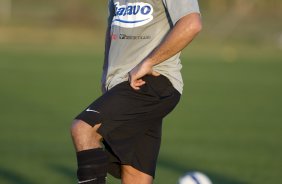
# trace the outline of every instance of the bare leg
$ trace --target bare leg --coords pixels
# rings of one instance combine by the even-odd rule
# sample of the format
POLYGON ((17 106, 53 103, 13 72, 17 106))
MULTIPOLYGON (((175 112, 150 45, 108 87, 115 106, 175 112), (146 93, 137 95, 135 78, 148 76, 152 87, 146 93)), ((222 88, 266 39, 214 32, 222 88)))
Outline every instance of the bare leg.
POLYGON ((86 150, 97 148, 101 148, 101 144, 102 136, 96 132, 101 125, 102 124, 98 124, 93 127, 83 121, 79 120, 74 120, 74 121, 71 128, 71 133, 74 145, 77 152, 81 151, 86 150))
POLYGON ((122 184, 152 184, 153 182, 153 177, 136 169, 131 166, 127 165, 123 165, 122 168, 122 184))
POLYGON ((108 157, 104 150, 101 148, 101 144, 102 136, 96 132, 101 125, 101 124, 96 125, 93 127, 83 121, 79 120, 74 120, 71 129, 71 133, 74 145, 76 151, 78 167, 77 172, 78 183, 89 184, 105 184, 106 182, 107 169, 108 161, 108 157))

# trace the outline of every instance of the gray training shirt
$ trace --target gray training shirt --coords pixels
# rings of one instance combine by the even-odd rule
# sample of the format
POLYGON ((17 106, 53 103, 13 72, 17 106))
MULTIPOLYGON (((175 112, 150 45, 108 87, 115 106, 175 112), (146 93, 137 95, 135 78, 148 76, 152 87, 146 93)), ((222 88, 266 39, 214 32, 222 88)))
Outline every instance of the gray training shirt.
MULTIPOLYGON (((106 88, 109 89, 122 82, 128 80, 128 73, 145 58, 157 47, 179 19, 188 14, 193 13, 200 13, 197 0, 109 0, 109 24, 111 32, 111 43, 108 58, 107 66, 104 72, 106 75, 106 88)), ((154 70, 167 77, 178 91, 182 94, 183 86, 182 77, 180 71, 182 67, 179 57, 180 53, 159 64, 154 66, 154 70)))

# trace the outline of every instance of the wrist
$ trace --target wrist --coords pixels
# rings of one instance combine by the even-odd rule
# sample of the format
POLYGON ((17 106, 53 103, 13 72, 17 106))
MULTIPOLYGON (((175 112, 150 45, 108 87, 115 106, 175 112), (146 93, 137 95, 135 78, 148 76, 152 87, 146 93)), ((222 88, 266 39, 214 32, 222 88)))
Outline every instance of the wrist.
POLYGON ((154 64, 153 60, 149 59, 144 59, 146 60, 143 60, 142 64, 144 65, 152 68, 155 64, 154 64))

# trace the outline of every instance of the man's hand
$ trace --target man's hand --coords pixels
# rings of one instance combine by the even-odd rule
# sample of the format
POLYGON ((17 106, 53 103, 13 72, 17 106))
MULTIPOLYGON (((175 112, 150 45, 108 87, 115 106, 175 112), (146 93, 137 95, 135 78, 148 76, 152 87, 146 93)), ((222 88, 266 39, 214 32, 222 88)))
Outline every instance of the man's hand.
POLYGON ((129 75, 129 79, 131 87, 136 90, 140 89, 140 87, 146 83, 142 79, 143 76, 148 75, 160 75, 153 70, 153 66, 157 65, 170 58, 184 49, 193 39, 200 31, 202 27, 200 14, 196 13, 192 13, 183 17, 178 21, 159 46, 154 49, 145 59, 145 60, 138 65, 130 71, 129 75))
POLYGON ((132 69, 129 73, 129 81, 132 88, 136 90, 139 90, 141 86, 145 84, 145 81, 141 78, 144 77, 146 75, 152 75, 157 76, 161 75, 157 72, 153 70, 153 65, 149 63, 151 62, 144 62, 146 61, 142 62, 132 69))

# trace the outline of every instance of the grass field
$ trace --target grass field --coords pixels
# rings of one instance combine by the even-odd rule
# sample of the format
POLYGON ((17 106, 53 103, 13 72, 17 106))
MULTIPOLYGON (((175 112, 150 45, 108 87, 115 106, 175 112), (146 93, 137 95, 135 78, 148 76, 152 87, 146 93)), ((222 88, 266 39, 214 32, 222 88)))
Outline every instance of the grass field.
MULTIPOLYGON (((176 184, 178 177, 188 171, 195 170, 205 172, 215 184, 277 184, 282 183, 281 175, 282 167, 282 64, 281 50, 274 51, 266 48, 248 50, 244 48, 235 49, 230 47, 210 50, 199 49, 196 44, 192 49, 188 49, 183 58, 184 69, 185 91, 181 102, 176 109, 166 120, 164 126, 163 140, 155 184, 176 184)), ((0 143, 0 184, 39 184, 75 183, 75 156, 69 133, 69 126, 73 117, 100 94, 99 84, 102 52, 89 49, 84 50, 51 48, 47 49, 30 48, 24 47, 0 47, 0 102, 1 106, 0 143)), ((110 176, 109 184, 119 183, 110 176)))

